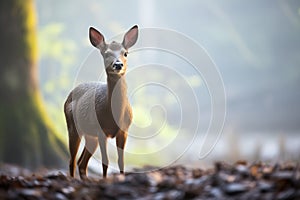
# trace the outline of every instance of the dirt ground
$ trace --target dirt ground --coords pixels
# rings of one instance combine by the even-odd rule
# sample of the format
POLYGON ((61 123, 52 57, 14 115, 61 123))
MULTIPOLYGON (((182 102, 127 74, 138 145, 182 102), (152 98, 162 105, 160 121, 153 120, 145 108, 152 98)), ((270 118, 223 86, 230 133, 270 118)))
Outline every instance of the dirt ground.
POLYGON ((218 161, 212 169, 204 170, 197 168, 189 168, 182 166, 173 166, 151 172, 151 167, 133 170, 125 175, 112 174, 106 179, 95 179, 83 181, 78 179, 71 178, 64 172, 56 170, 44 170, 34 173, 28 170, 11 165, 2 164, 0 167, 0 199, 56 199, 60 200, 75 199, 83 199, 87 200, 94 199, 165 199, 268 199, 272 200, 277 199, 300 199, 300 169, 297 163, 286 163, 273 165, 261 163, 250 164, 244 161, 240 161, 231 165, 224 163, 218 161), (146 170, 150 171, 146 173, 137 172, 146 170))

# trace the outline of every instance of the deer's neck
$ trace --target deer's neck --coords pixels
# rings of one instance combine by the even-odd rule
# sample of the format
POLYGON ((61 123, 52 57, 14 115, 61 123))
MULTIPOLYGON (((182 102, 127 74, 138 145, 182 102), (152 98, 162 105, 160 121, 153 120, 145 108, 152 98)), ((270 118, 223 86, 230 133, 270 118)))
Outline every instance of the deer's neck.
POLYGON ((124 108, 127 104, 128 106, 127 91, 127 86, 125 78, 125 76, 120 76, 114 75, 116 76, 108 76, 107 79, 107 83, 108 91, 107 89, 108 95, 108 101, 111 106, 109 107, 115 106, 118 108, 124 108))

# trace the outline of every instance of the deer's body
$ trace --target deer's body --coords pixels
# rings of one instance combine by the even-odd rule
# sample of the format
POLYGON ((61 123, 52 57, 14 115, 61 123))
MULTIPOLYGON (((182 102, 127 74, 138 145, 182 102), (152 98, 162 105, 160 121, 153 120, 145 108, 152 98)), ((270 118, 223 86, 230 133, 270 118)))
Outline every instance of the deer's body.
POLYGON ((70 115, 76 115, 77 129, 80 128, 79 132, 83 133, 86 135, 97 137, 101 128, 106 137, 114 138, 120 131, 127 131, 130 125, 132 118, 131 106, 130 105, 127 96, 127 91, 126 84, 124 78, 120 78, 119 83, 113 83, 112 88, 114 87, 115 92, 120 92, 118 100, 115 96, 114 100, 118 105, 120 116, 115 116, 118 114, 113 114, 111 107, 110 97, 112 96, 112 91, 108 89, 108 84, 100 82, 83 83, 78 86, 70 93, 66 102, 66 112, 70 115))
POLYGON ((69 136, 70 164, 70 175, 74 177, 76 164, 75 160, 81 138, 84 136, 86 142, 85 147, 78 161, 80 178, 86 178, 87 165, 90 158, 95 151, 99 142, 102 157, 103 175, 106 178, 108 163, 108 159, 106 150, 107 138, 112 138, 116 137, 116 142, 118 149, 118 162, 121 173, 124 173, 124 148, 126 141, 128 130, 132 120, 132 111, 127 96, 127 87, 125 77, 127 66, 126 60, 128 48, 132 46, 137 41, 137 26, 135 26, 127 32, 122 43, 113 42, 109 44, 105 44, 104 38, 101 33, 90 27, 90 39, 92 44, 99 49, 103 57, 107 75, 107 83, 98 82, 84 83, 79 85, 71 91, 65 103, 64 108, 68 129, 69 136))

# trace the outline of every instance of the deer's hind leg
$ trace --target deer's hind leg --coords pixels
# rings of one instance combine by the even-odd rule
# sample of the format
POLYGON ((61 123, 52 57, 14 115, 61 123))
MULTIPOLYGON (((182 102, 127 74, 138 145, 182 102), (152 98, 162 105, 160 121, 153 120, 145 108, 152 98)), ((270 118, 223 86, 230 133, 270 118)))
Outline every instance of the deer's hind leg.
POLYGON ((81 139, 81 138, 77 131, 74 121, 73 117, 67 116, 67 114, 66 113, 66 118, 68 130, 69 142, 69 149, 70 155, 69 168, 70 176, 74 177, 75 176, 76 160, 75 162, 77 152, 78 150, 81 139))
POLYGON ((98 145, 98 139, 96 138, 86 136, 85 139, 85 146, 83 151, 78 161, 79 173, 81 179, 86 179, 87 177, 87 168, 89 160, 94 153, 98 145))

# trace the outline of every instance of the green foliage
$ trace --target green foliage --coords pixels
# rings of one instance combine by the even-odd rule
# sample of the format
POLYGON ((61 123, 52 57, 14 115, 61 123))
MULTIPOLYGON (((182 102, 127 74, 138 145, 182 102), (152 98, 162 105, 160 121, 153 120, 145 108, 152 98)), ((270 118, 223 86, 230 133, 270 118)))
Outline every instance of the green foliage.
POLYGON ((46 110, 50 117, 55 123, 59 133, 59 137, 65 142, 67 141, 66 126, 64 122, 63 108, 63 104, 66 97, 67 92, 71 90, 72 84, 72 72, 75 65, 77 61, 76 57, 78 54, 76 43, 72 40, 64 36, 65 30, 65 25, 61 23, 51 23, 39 29, 39 34, 38 41, 39 39, 40 60, 41 70, 40 75, 42 78, 41 85, 45 102, 46 102, 46 110))
POLYGON ((47 59, 52 59, 59 62, 60 65, 64 67, 73 65, 76 59, 75 60, 76 52, 77 48, 76 47, 75 41, 72 40, 63 36, 63 34, 65 30, 65 25, 61 23, 51 23, 39 29, 39 50, 41 55, 40 55, 42 59, 49 58, 47 59))

